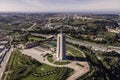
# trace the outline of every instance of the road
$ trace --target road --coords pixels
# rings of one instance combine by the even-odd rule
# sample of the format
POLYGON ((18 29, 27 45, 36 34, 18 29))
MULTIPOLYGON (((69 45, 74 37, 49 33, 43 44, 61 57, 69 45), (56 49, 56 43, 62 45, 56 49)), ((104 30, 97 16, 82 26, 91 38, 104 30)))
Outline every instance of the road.
POLYGON ((0 65, 1 65, 0 70, 0 80, 1 80, 2 77, 6 67, 10 57, 11 53, 12 50, 13 52, 13 46, 11 46, 10 50, 7 52, 3 60, 0 65))
POLYGON ((13 49, 13 45, 11 45, 12 40, 13 42, 13 37, 11 36, 9 36, 10 41, 10 45, 9 48, 4 49, 8 52, 6 52, 4 53, 4 57, 2 62, 0 64, 0 80, 1 80, 2 77, 4 73, 9 60, 12 53, 10 52, 12 52, 14 48, 13 49))
MULTIPOLYGON (((89 46, 93 48, 91 49, 94 49, 102 51, 112 50, 117 52, 120 53, 120 47, 112 46, 107 46, 102 44, 98 44, 91 42, 79 40, 74 39, 66 38, 66 41, 71 43, 76 44, 82 45, 88 47, 89 46)), ((35 34, 33 35, 38 35, 43 37, 48 38, 51 36, 55 36, 53 35, 47 35, 39 34, 35 34)))
POLYGON ((87 46, 92 47, 92 49, 100 50, 101 51, 105 51, 112 50, 118 52, 120 55, 120 47, 112 46, 106 46, 102 44, 98 44, 90 42, 77 40, 73 39, 71 39, 67 38, 66 41, 74 44, 82 45, 87 47, 89 47, 87 46))

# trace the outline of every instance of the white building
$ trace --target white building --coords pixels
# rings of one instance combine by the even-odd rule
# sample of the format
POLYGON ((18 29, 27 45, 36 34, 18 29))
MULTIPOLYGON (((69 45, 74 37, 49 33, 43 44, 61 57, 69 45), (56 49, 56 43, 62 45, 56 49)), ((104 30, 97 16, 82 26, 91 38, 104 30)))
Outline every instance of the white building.
POLYGON ((0 45, 4 45, 8 43, 8 41, 0 41, 0 45))
POLYGON ((5 48, 5 46, 4 45, 0 45, 0 52, 4 50, 5 48))
POLYGON ((58 33, 57 40, 57 60, 64 60, 65 59, 66 51, 66 37, 64 33, 63 35, 62 31, 59 35, 58 33))

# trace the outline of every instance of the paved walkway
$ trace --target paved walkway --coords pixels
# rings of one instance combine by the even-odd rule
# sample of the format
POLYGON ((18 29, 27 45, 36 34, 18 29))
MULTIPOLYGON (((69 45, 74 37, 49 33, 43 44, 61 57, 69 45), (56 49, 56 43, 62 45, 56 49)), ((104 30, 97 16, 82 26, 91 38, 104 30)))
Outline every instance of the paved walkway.
POLYGON ((70 80, 76 80, 76 79, 89 71, 89 66, 87 62, 73 61, 69 64, 65 65, 58 65, 51 63, 47 60, 47 58, 44 59, 44 58, 40 56, 41 54, 48 53, 48 51, 43 52, 34 48, 30 49, 21 50, 22 53, 26 55, 30 56, 35 59, 42 63, 48 64, 48 65, 56 67, 67 67, 71 68, 75 70, 75 73, 67 79, 70 80), (77 63, 81 64, 85 67, 82 67, 75 64, 77 63))

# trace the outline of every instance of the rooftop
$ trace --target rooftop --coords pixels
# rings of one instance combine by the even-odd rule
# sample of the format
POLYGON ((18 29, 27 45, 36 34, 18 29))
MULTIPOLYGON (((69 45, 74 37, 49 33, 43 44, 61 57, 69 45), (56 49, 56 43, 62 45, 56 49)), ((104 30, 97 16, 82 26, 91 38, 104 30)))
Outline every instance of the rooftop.
POLYGON ((1 47, 0 45, 0 49, 2 49, 6 46, 3 45, 1 47))
POLYGON ((9 42, 7 41, 0 41, 0 44, 7 44, 9 42))

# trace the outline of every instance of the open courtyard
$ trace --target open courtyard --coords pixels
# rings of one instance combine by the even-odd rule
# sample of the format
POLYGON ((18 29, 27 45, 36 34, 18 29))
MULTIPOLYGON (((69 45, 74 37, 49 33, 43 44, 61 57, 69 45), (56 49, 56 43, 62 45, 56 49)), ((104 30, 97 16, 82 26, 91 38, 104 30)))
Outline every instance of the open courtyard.
MULTIPOLYGON (((53 53, 49 50, 47 51, 45 50, 44 52, 42 48, 42 50, 38 47, 36 47, 34 48, 21 50, 22 53, 28 56, 30 56, 40 62, 54 67, 66 67, 74 69, 75 73, 67 79, 70 80, 74 80, 81 76, 89 71, 89 66, 87 61, 86 60, 82 61, 74 59, 75 60, 68 60, 70 59, 66 60, 65 60, 62 62, 57 61, 52 58, 54 60, 51 62, 46 58, 49 56, 40 56, 48 53, 51 53, 52 57, 53 56, 55 56, 55 54, 52 54, 53 53), (56 62, 61 63, 59 64, 55 64, 56 62), (62 64, 66 62, 67 62, 69 63, 66 64, 62 64)), ((80 51, 75 48, 75 53, 76 51, 80 53, 81 54, 76 54, 79 55, 82 57, 81 55, 83 55, 83 58, 85 58, 84 54, 80 52, 80 51)), ((69 48, 68 50, 73 56, 74 57, 75 56, 74 52, 69 51, 69 48)), ((74 47, 69 46, 70 49, 71 47, 74 51, 74 47)))

